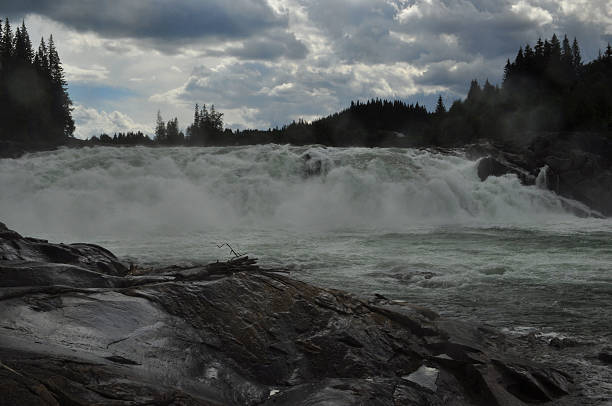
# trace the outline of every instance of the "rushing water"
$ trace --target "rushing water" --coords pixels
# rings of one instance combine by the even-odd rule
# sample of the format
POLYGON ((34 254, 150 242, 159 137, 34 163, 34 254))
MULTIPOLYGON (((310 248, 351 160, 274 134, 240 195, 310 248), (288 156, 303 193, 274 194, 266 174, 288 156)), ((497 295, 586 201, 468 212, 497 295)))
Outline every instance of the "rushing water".
POLYGON ((476 174, 476 162, 467 159, 461 152, 443 153, 420 150, 269 146, 209 148, 116 148, 72 149, 28 155, 18 160, 0 160, 0 220, 23 234, 64 241, 85 241, 99 243, 124 258, 150 265, 211 261, 228 258, 228 249, 215 246, 228 241, 235 249, 260 258, 263 265, 288 267, 294 276, 329 287, 340 288, 363 294, 377 293, 430 306, 441 313, 481 321, 510 330, 531 329, 609 343, 612 325, 612 221, 574 216, 572 207, 584 208, 578 203, 565 200, 539 186, 522 186, 515 176, 491 177, 481 183, 476 174))

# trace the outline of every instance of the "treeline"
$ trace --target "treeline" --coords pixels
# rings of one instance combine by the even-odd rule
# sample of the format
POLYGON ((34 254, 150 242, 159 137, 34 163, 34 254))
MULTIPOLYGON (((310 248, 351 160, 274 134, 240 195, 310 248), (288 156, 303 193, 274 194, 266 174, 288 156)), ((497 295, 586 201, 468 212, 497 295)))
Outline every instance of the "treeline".
POLYGON ((71 114, 72 103, 68 94, 63 70, 52 35, 46 42, 43 38, 35 53, 24 22, 13 32, 10 22, 7 18, 3 24, 0 20, 0 142, 19 143, 34 145, 57 145, 65 143, 72 135, 75 127, 71 114))
MULTIPOLYGON (((493 86, 488 80, 482 85, 472 80, 466 99, 454 101, 448 111, 440 95, 435 111, 430 113, 423 105, 388 100, 374 99, 365 102, 355 101, 347 109, 309 123, 301 120, 279 128, 264 130, 223 130, 223 115, 213 107, 195 105, 194 122, 187 127, 186 135, 180 132, 177 118, 164 123, 159 111, 154 139, 140 138, 140 144, 179 145, 244 145, 270 143, 319 144, 334 146, 456 146, 482 139, 505 141, 517 141, 525 134, 540 132, 595 131, 599 132, 612 130, 612 48, 610 44, 594 61, 584 64, 577 39, 570 42, 566 35, 561 42, 555 34, 551 39, 538 40, 533 47, 529 44, 521 47, 513 61, 507 60, 502 86, 493 86)), ((108 143, 127 143, 127 138, 115 137, 108 143)))
POLYGON ((90 139, 90 142, 97 144, 122 145, 130 146, 139 145, 152 145, 156 142, 148 136, 140 131, 136 132, 123 132, 115 133, 112 137, 109 135, 104 133, 99 136, 95 136, 90 139))

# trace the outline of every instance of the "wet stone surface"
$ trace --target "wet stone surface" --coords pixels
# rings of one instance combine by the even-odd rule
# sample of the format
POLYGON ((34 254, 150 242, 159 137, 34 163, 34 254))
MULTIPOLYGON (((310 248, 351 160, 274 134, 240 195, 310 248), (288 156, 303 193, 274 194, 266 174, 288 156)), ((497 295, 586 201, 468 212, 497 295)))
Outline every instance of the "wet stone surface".
POLYGON ((0 385, 1 405, 354 405, 476 405, 575 404, 573 378, 565 372, 518 357, 522 345, 494 330, 441 318, 428 309, 392 301, 380 295, 367 300, 342 291, 319 288, 258 267, 252 259, 243 258, 228 262, 184 268, 176 267, 132 273, 104 248, 84 244, 60 245, 24 238, 0 224, 0 385))

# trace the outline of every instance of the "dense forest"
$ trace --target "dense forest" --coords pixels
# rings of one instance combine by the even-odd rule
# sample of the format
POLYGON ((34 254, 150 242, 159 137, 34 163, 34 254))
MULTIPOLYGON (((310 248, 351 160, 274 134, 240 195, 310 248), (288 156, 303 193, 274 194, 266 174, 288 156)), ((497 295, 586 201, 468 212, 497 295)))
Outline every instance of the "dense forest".
POLYGON ((75 128, 71 113, 72 103, 68 94, 62 66, 52 35, 46 42, 42 38, 36 53, 33 48, 24 22, 13 32, 7 18, 2 25, 0 21, 0 142, 9 143, 13 142, 26 143, 32 145, 63 145, 73 133, 75 128))

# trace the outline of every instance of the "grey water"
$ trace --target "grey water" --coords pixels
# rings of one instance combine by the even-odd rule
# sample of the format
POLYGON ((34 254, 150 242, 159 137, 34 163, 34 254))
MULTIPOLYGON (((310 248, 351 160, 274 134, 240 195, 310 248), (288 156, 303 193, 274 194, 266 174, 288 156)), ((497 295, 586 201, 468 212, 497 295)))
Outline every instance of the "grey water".
POLYGON ((87 148, 30 154, 18 159, 0 159, 0 216, 3 223, 25 235, 67 242, 84 241, 103 245, 125 260, 151 266, 229 259, 229 249, 216 246, 228 242, 238 251, 259 258, 261 265, 289 269, 293 276, 325 287, 342 289, 366 296, 376 293, 429 307, 444 315, 486 323, 512 333, 534 331, 543 336, 560 336, 603 345, 612 343, 612 220, 578 217, 575 209, 589 210, 579 203, 562 198, 540 186, 522 186, 514 174, 479 181, 476 161, 468 159, 461 150, 442 152, 424 150, 303 147, 269 145, 261 146, 204 148, 87 148))

